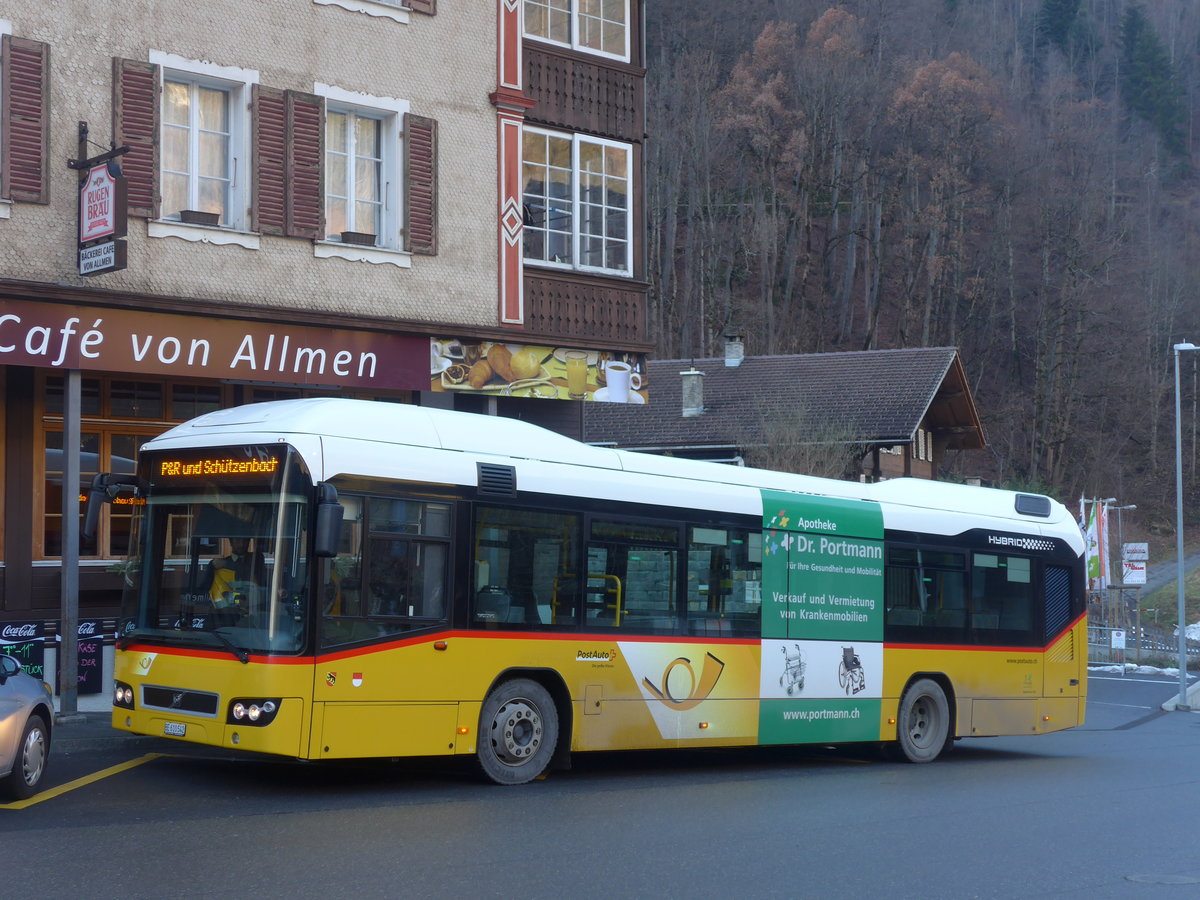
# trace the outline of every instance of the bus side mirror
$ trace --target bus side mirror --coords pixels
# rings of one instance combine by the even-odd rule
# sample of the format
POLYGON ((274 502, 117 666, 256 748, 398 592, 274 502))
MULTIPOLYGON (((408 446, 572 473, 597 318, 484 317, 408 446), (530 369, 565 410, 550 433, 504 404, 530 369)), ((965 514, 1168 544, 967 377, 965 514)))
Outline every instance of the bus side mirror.
POLYGON ((340 535, 344 511, 342 505, 338 502, 336 488, 327 483, 319 483, 317 487, 317 503, 313 554, 317 557, 329 558, 337 555, 340 542, 340 535))
POLYGON ((94 476, 89 490, 84 523, 80 533, 85 540, 91 540, 96 534, 100 511, 104 504, 111 503, 122 490, 132 488, 136 494, 139 489, 139 483, 136 477, 128 475, 116 475, 108 473, 100 473, 94 476))
POLYGON ((106 489, 103 484, 103 474, 97 474, 93 479, 89 492, 84 523, 81 532, 82 538, 89 541, 94 538, 97 528, 101 506, 109 500, 106 489))

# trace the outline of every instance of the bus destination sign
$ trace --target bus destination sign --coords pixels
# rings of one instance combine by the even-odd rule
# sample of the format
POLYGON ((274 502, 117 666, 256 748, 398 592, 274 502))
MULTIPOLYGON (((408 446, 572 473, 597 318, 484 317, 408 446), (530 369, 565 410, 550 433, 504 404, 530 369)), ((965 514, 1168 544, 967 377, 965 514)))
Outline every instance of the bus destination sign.
POLYGON ((276 457, 245 459, 237 459, 227 456, 212 456, 191 459, 163 458, 157 461, 157 474, 161 477, 170 479, 221 476, 256 475, 273 475, 278 471, 281 460, 276 457))

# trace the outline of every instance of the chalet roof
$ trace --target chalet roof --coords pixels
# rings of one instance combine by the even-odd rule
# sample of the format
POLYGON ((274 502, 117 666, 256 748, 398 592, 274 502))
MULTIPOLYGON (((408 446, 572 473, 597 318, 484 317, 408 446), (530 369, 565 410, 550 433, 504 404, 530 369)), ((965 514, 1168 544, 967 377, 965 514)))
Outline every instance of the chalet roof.
POLYGON ((814 354, 744 357, 738 366, 727 365, 724 358, 688 360, 651 360, 648 364, 648 404, 584 403, 583 440, 645 450, 745 447, 761 442, 767 424, 786 418, 819 424, 824 434, 813 439, 852 443, 896 444, 911 441, 921 425, 942 435, 950 449, 982 449, 985 445, 983 432, 956 347, 943 347, 814 354), (693 367, 703 373, 703 414, 689 417, 682 416, 682 372, 693 367))

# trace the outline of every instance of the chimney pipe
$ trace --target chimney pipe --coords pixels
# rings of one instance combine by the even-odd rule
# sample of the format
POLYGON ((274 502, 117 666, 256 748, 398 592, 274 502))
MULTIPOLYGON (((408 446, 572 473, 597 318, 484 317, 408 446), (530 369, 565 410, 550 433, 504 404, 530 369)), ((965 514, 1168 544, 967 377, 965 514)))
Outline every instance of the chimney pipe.
POLYGON ((740 365, 744 357, 744 340, 742 336, 737 334, 727 334, 725 337, 725 365, 728 367, 736 367, 740 365))
POLYGON ((682 417, 696 417, 702 415, 704 411, 703 400, 703 382, 704 373, 697 370, 693 367, 688 370, 681 372, 682 386, 681 392, 682 398, 682 417))

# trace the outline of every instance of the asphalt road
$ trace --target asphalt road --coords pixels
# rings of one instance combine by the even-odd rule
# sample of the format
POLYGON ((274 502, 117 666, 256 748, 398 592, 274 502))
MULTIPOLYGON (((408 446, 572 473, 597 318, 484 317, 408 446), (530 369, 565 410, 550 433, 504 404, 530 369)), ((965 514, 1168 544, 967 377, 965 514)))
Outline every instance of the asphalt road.
POLYGON ((1158 710, 1178 683, 1163 677, 1092 677, 1087 725, 1063 734, 961 741, 945 759, 926 767, 880 761, 862 750, 816 749, 607 754, 577 757, 574 769, 527 786, 506 789, 479 783, 467 765, 390 763, 317 765, 234 758, 169 745, 174 753, 142 760, 146 747, 62 756, 53 760, 52 782, 57 785, 124 762, 138 764, 21 810, 0 810, 0 862, 15 896, 149 898, 248 895, 264 898, 412 897, 583 898, 641 897, 1002 898, 1190 898, 1200 894, 1196 804, 1199 793, 1200 714, 1158 710))

